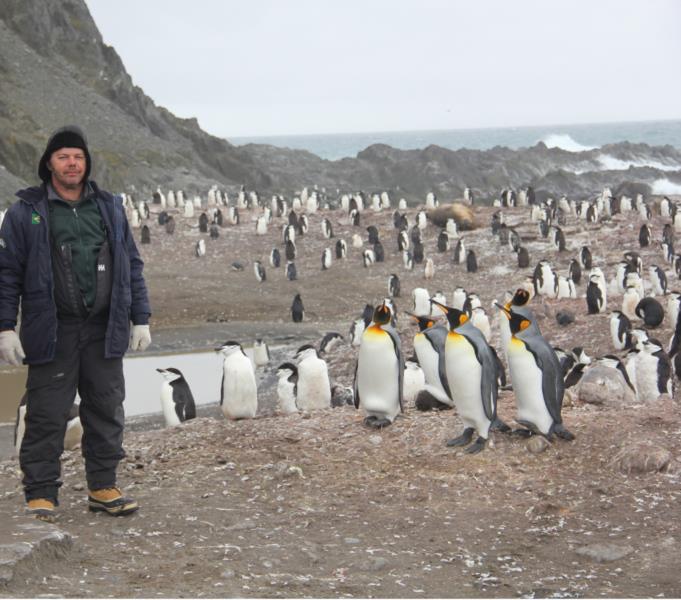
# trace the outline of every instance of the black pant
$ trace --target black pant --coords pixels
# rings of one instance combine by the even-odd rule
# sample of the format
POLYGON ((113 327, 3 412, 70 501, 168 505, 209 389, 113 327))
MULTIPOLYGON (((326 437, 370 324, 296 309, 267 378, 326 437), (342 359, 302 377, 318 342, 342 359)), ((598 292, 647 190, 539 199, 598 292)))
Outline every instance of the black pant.
POLYGON ((122 447, 124 423, 123 403, 125 388, 121 358, 104 359, 104 340, 107 322, 87 320, 59 321, 55 359, 48 364, 28 366, 26 428, 20 451, 20 465, 24 476, 23 481, 26 499, 42 498, 57 499, 61 470, 60 457, 62 453, 68 414, 78 390, 81 398, 80 417, 83 428, 82 453, 85 460, 86 477, 89 489, 93 490, 115 486, 116 480, 116 467, 125 454, 122 447))

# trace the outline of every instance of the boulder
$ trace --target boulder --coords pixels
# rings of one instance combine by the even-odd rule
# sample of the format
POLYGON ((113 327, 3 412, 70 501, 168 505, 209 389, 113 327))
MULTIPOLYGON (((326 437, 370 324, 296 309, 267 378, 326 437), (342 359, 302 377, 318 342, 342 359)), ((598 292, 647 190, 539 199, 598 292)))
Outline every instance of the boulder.
POLYGON ((671 453, 665 448, 653 445, 649 443, 639 443, 632 446, 628 446, 617 453, 613 459, 613 466, 619 471, 625 474, 641 474, 658 472, 666 470, 671 460, 671 453))
POLYGON ((597 562, 610 562, 622 559, 634 551, 633 547, 626 545, 618 545, 610 543, 593 543, 577 548, 575 551, 578 555, 587 557, 597 562))
POLYGON ((626 383, 624 377, 617 369, 598 364, 586 370, 577 387, 577 396, 582 402, 612 407, 618 407, 624 405, 632 405, 638 403, 637 397, 632 390, 626 383))

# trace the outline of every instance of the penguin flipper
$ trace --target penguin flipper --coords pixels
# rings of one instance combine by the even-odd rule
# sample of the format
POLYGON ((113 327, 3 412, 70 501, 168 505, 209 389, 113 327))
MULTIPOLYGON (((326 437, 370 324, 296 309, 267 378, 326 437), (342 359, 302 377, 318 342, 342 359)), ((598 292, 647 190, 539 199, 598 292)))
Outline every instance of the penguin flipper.
POLYGON ((448 399, 452 397, 446 372, 445 345, 448 332, 444 327, 434 327, 424 332, 425 337, 430 343, 433 349, 438 355, 438 373, 441 385, 447 395, 448 399))
POLYGON ((495 360, 497 372, 497 379, 502 388, 505 388, 507 384, 507 380, 506 373, 504 366, 499 357, 498 354, 493 346, 489 346, 495 360))
POLYGON ((542 392, 545 405, 554 423, 558 424, 562 423, 561 412, 565 386, 561 367, 555 352, 548 343, 542 339, 539 343, 529 343, 525 341, 526 348, 532 353, 535 359, 536 363, 542 374, 542 392))
POLYGON ((457 331, 466 338, 473 347, 475 352, 476 357, 482 368, 481 379, 481 398, 486 417, 491 421, 494 422, 496 418, 496 406, 498 394, 497 364, 493 354, 491 348, 480 331, 471 324, 470 327, 465 327, 467 323, 457 331))
POLYGON ((224 405, 223 404, 224 398, 224 386, 225 380, 224 367, 223 370, 223 374, 221 382, 220 391, 220 406, 224 405))
POLYGON ((186 391, 186 396, 184 406, 184 420, 188 420, 196 418, 196 406, 194 398, 188 385, 186 391))
POLYGON ((358 380, 357 376, 358 370, 359 360, 357 360, 355 368, 354 378, 353 385, 353 400, 355 408, 359 410, 360 403, 360 399, 358 387, 358 380))
POLYGON ((403 401, 403 389, 404 367, 404 360, 401 351, 401 342, 399 336, 396 331, 392 326, 382 328, 389 334, 393 344, 398 363, 398 394, 399 398, 400 412, 404 412, 403 401))

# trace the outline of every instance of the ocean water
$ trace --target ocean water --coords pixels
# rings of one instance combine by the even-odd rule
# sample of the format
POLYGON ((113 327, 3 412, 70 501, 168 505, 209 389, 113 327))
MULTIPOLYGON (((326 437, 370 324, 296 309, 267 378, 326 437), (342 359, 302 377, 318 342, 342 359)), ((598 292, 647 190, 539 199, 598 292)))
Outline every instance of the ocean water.
POLYGON ((625 141, 655 145, 671 145, 681 149, 681 120, 660 121, 520 127, 392 132, 365 132, 361 133, 240 137, 229 138, 230 142, 239 145, 250 143, 268 144, 286 148, 307 150, 325 159, 336 160, 346 157, 355 157, 357 153, 375 143, 386 144, 399 149, 421 149, 433 144, 453 150, 464 148, 482 150, 503 146, 513 149, 533 146, 542 140, 548 147, 558 147, 575 152, 597 148, 607 144, 625 141))

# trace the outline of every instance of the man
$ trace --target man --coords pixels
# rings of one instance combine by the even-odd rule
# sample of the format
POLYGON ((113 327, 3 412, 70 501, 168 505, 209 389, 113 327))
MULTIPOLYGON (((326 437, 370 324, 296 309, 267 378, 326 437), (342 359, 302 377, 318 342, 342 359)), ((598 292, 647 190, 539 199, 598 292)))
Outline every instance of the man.
POLYGON ((130 514, 138 509, 137 502, 124 496, 116 484, 116 466, 125 455, 122 446, 124 423, 123 404, 125 388, 121 359, 126 349, 144 350, 151 341, 148 322, 151 312, 142 272, 143 267, 121 202, 89 180, 91 161, 85 136, 77 126, 67 126, 56 131, 50 138, 37 170, 43 185, 16 192, 20 200, 10 206, 0 230, 0 359, 13 364, 28 363, 26 428, 19 455, 28 513, 44 519, 53 519, 58 500, 60 464, 67 418, 77 390, 81 396, 80 417, 83 427, 82 448, 89 492, 88 503, 90 510, 116 515, 130 514), (19 301, 21 305, 20 336, 15 333, 19 301))

